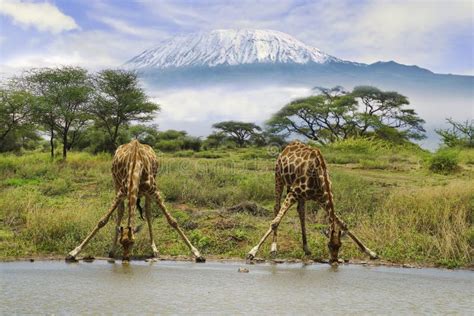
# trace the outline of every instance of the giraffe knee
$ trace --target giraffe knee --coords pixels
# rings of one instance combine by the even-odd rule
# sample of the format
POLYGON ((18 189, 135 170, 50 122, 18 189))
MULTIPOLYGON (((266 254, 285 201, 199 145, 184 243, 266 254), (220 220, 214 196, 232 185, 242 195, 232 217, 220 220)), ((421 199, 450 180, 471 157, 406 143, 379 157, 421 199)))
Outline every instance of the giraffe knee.
POLYGON ((279 225, 279 221, 272 221, 271 225, 271 229, 274 231, 276 231, 279 225))
POLYGON ((99 221, 97 227, 100 228, 101 228, 107 224, 108 220, 108 218, 104 219, 103 219, 99 221))

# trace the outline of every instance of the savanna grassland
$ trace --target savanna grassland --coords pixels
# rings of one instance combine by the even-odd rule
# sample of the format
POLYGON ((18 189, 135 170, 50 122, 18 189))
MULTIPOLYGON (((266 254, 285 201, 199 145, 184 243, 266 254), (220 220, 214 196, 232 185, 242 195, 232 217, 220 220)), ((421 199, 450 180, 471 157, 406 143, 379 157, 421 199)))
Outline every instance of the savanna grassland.
MULTIPOLYGON (((451 267, 472 267, 474 239, 474 149, 455 150, 437 156, 411 145, 397 146, 378 141, 360 139, 334 143, 321 149, 329 165, 337 212, 360 238, 385 261, 451 267), (443 156, 456 155, 456 167, 436 169, 436 158, 443 164, 443 156)), ((215 258, 243 258, 268 227, 273 216, 274 194, 274 162, 279 149, 272 148, 242 148, 199 152, 183 151, 159 155, 161 167, 158 177, 158 182, 168 207, 192 241, 205 256, 215 258), (244 201, 252 201, 263 207, 256 211, 232 210, 227 209, 244 201)), ((108 208, 114 195, 110 169, 112 157, 108 154, 93 155, 83 152, 70 152, 67 161, 51 160, 47 152, 27 152, 21 155, 6 154, 0 155, 0 259, 51 256, 64 256, 82 240, 108 208)), ((279 230, 279 258, 300 259, 306 258, 302 249, 299 218, 293 207, 283 220, 279 230)), ((175 231, 169 227, 163 215, 154 207, 153 229, 160 254, 169 256, 190 255, 188 250, 175 231)), ((325 227, 324 213, 315 203, 307 203, 307 229, 312 256, 308 259, 328 258, 326 238, 321 232, 325 227)), ((114 227, 113 220, 96 235, 81 255, 106 256, 111 243, 114 227)), ((349 239, 344 238, 340 258, 351 259, 367 259, 349 239)), ((147 232, 143 230, 137 237, 134 256, 151 256, 147 232)), ((258 254, 264 258, 270 258, 268 241, 258 254)))

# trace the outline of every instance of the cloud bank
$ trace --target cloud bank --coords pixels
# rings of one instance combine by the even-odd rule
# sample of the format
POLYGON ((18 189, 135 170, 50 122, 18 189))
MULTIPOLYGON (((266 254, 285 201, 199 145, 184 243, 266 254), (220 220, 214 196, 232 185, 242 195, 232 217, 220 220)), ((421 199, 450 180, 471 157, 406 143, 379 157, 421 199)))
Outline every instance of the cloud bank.
POLYGON ((80 28, 72 17, 64 14, 54 5, 48 2, 40 3, 16 0, 2 0, 0 7, 0 14, 5 15, 13 19, 13 23, 14 23, 22 27, 33 27, 41 31, 52 32, 50 33, 57 34, 64 31, 68 31, 80 28))

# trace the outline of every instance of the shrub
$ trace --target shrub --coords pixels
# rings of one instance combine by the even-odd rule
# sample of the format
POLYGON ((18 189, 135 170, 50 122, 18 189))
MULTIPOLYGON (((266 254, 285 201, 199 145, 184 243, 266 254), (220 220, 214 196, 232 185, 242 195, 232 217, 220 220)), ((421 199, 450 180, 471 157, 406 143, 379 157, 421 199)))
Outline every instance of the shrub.
POLYGON ((456 151, 448 150, 441 150, 431 157, 429 161, 429 169, 434 172, 439 173, 448 173, 456 171, 459 168, 458 163, 458 154, 456 151))
POLYGON ((182 142, 178 140, 161 140, 156 143, 156 148, 160 150, 161 151, 168 152, 172 152, 180 150, 182 146, 182 142))

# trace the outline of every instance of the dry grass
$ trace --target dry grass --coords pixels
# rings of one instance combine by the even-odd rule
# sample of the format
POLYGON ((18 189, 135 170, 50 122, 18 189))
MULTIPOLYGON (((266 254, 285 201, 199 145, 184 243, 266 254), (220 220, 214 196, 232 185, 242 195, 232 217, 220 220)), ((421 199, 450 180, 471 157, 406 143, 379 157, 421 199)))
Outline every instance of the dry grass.
MULTIPOLYGON (((474 185, 471 180, 474 173, 468 168, 453 175, 431 174, 421 163, 415 166, 416 154, 406 158, 394 156, 396 162, 402 164, 405 158, 409 167, 396 169, 363 168, 349 164, 330 165, 338 213, 362 239, 384 259, 400 263, 413 262, 424 264, 437 264, 450 267, 472 265, 474 234, 472 223, 474 208, 474 185)), ((34 153, 18 157, 10 155, 0 156, 0 251, 2 258, 51 254, 64 255, 86 236, 111 203, 113 191, 110 169, 111 157, 107 155, 93 156, 83 153, 71 153, 68 162, 50 161, 45 154, 34 153)), ((273 210, 273 160, 265 153, 247 149, 234 152, 218 152, 219 158, 204 158, 161 156, 161 169, 158 180, 169 207, 191 239, 204 253, 224 257, 244 257, 246 253, 258 240, 267 228, 272 217, 271 211, 265 216, 219 211, 223 208, 248 200, 256 201, 267 209, 273 210)), ((279 253, 281 257, 302 258, 300 226, 296 213, 293 209, 284 219, 279 232, 279 253)), ((163 255, 188 255, 188 250, 158 211, 154 209, 155 219, 153 224, 158 247, 163 255)), ((326 239, 321 233, 323 215, 315 204, 307 204, 309 243, 315 257, 327 257, 326 239)), ((107 225, 87 247, 83 254, 105 255, 110 245, 114 225, 107 225)), ((146 233, 140 233, 134 251, 138 256, 151 254, 146 233)), ((365 258, 347 238, 340 254, 346 258, 365 258)), ((268 256, 270 246, 267 242, 259 255, 268 256)), ((363 157, 368 160, 371 154, 363 157)))

